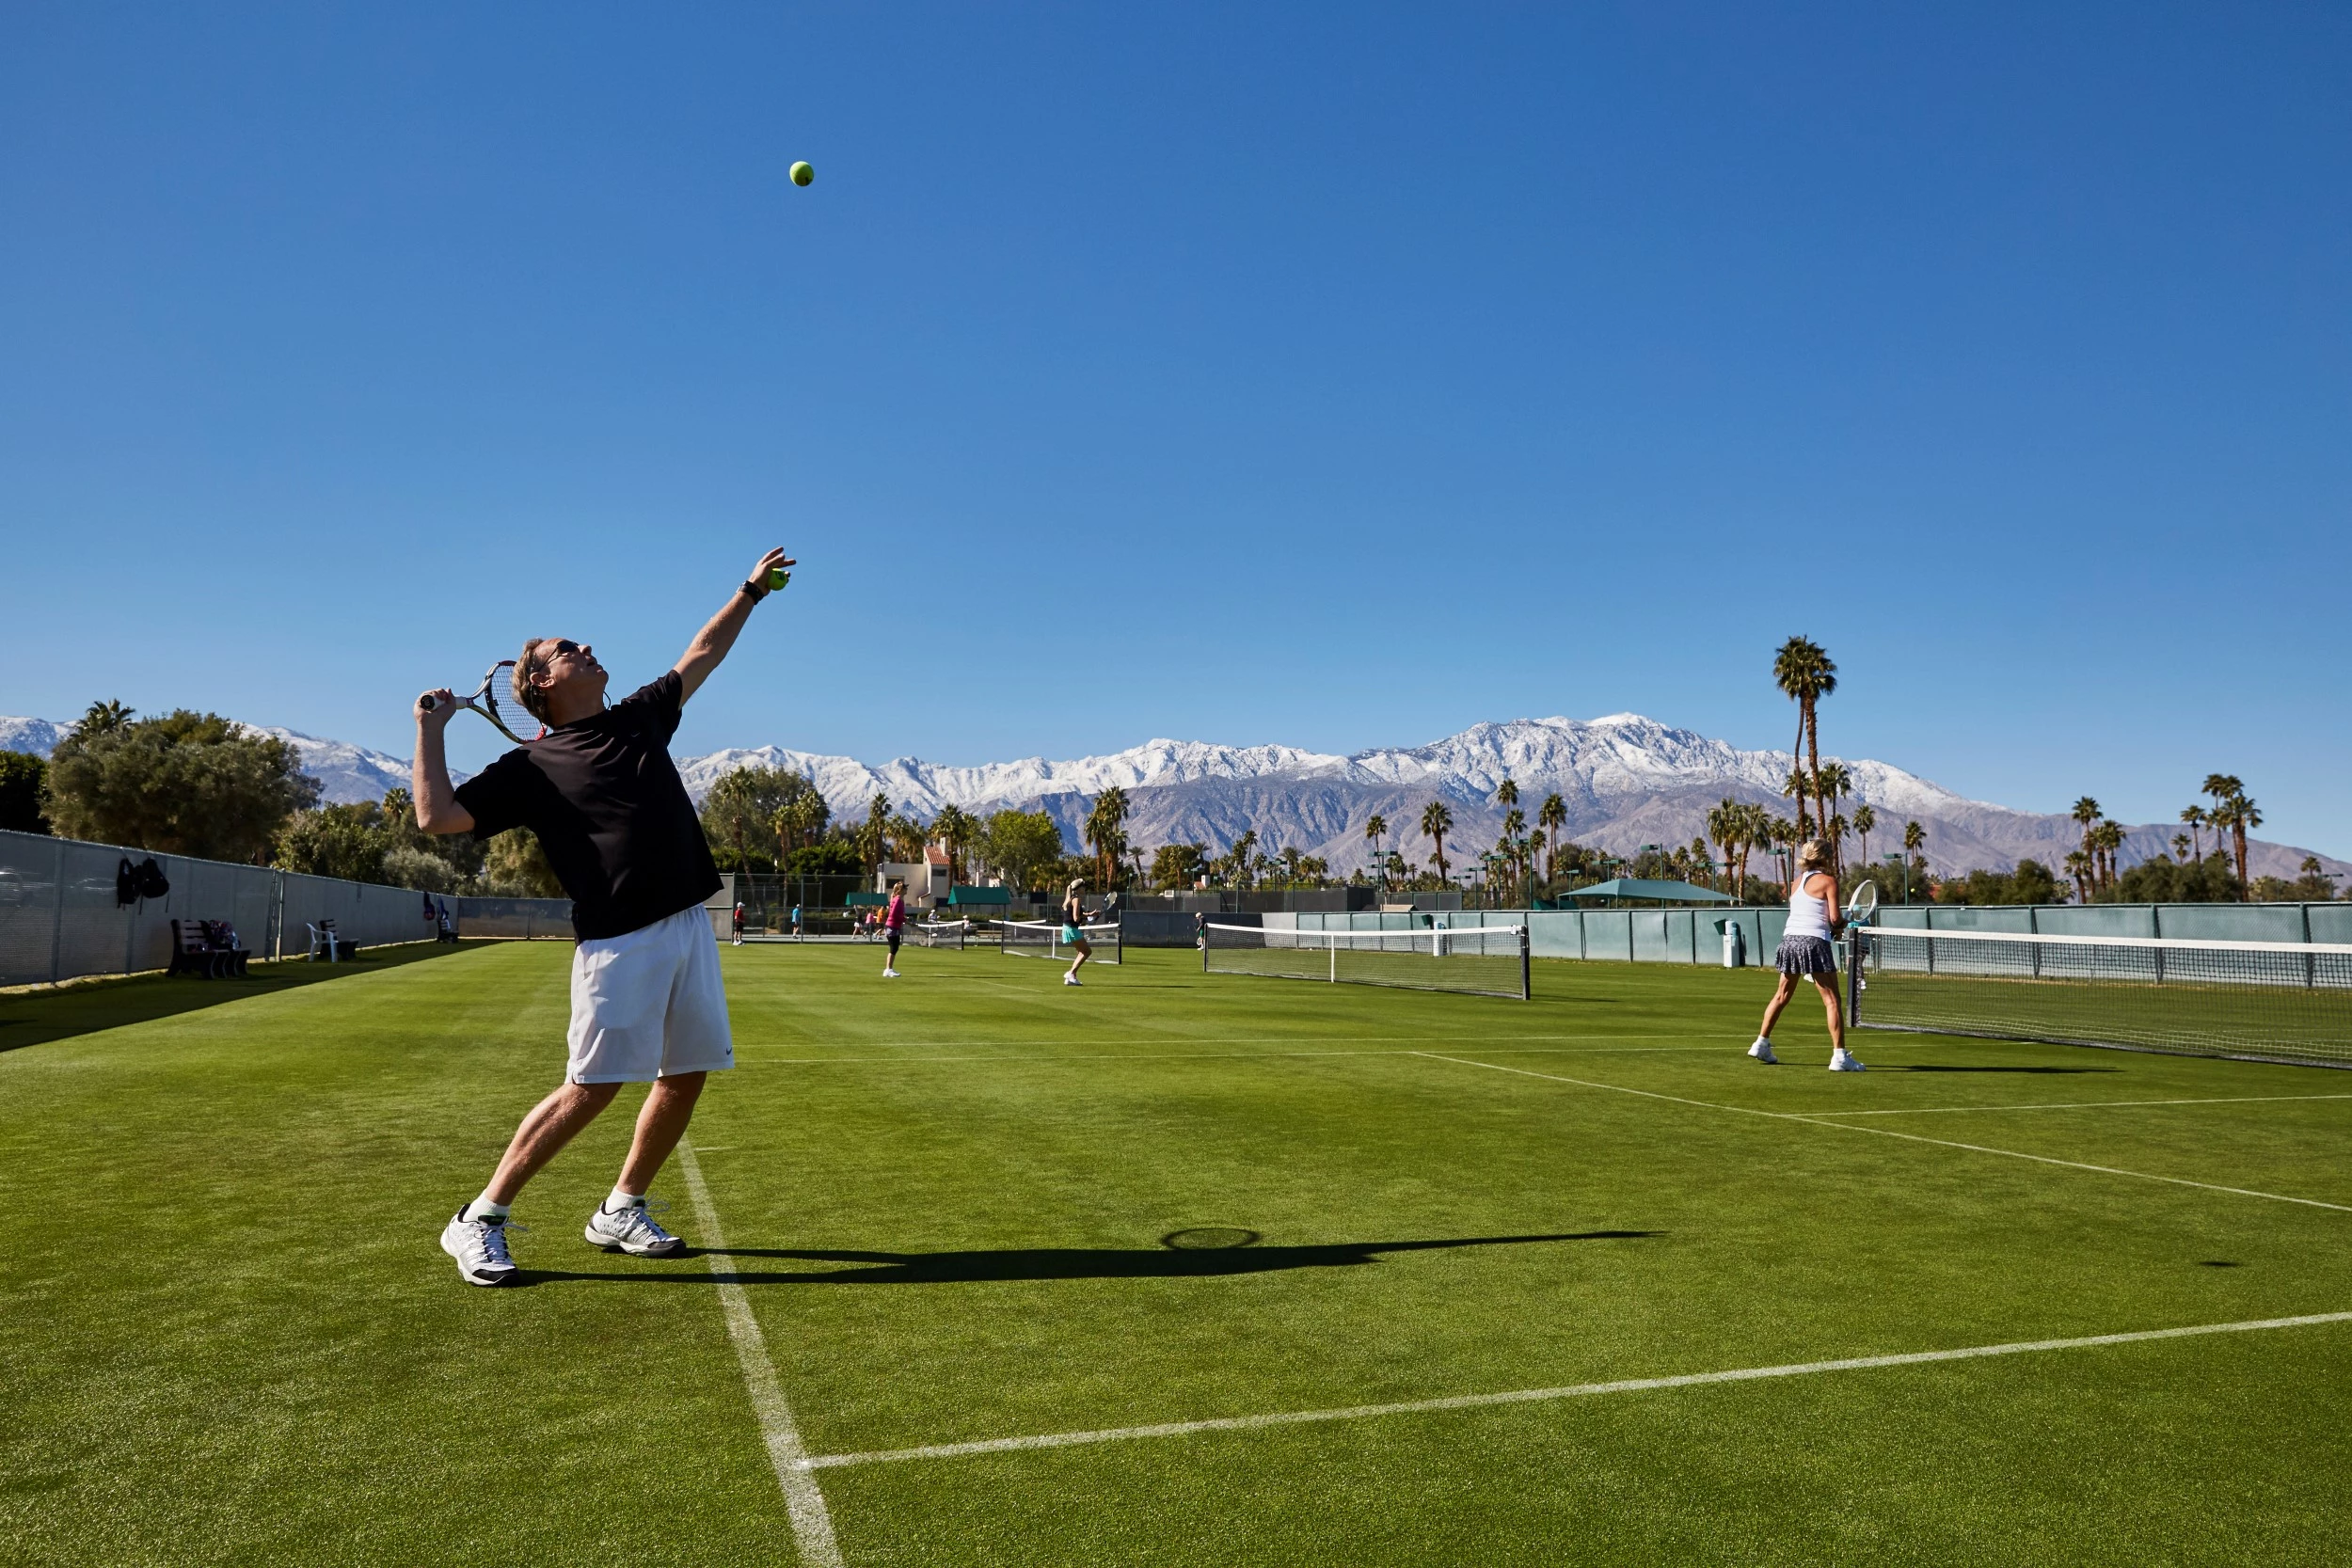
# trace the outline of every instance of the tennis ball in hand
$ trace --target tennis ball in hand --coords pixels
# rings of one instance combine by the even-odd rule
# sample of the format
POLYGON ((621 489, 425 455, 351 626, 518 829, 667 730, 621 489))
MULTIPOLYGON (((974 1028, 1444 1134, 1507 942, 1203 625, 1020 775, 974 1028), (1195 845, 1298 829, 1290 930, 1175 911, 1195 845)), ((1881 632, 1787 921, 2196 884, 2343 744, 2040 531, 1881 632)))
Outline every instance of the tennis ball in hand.
POLYGON ((771 568, 768 575, 767 585, 770 590, 780 590, 789 583, 791 576, 789 569, 780 566, 771 568))
POLYGON ((805 187, 812 183, 814 177, 813 166, 804 160, 793 163, 789 169, 789 177, 796 185, 805 187))

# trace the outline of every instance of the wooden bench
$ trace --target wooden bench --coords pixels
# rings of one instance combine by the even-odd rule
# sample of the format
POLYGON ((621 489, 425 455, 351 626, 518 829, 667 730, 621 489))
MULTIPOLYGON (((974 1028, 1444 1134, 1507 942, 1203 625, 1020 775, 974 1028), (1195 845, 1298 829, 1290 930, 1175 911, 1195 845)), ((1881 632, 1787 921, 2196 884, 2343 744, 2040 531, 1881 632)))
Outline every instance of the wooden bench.
POLYGON ((176 918, 170 921, 174 950, 167 974, 191 974, 205 978, 246 976, 251 953, 237 944, 234 930, 227 922, 204 920, 183 921, 176 918))

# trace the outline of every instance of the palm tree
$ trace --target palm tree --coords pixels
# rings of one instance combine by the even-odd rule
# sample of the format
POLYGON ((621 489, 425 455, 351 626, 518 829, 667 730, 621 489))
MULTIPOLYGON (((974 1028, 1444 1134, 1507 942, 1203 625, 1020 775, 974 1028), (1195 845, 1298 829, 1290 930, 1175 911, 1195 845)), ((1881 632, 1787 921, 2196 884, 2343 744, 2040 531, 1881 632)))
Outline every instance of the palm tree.
POLYGON ((1705 822, 1706 836, 1721 850, 1727 879, 1730 872, 1740 826, 1740 805, 1734 798, 1726 797, 1708 813, 1705 822))
POLYGON ((1507 808, 1516 806, 1519 799, 1518 785, 1507 775, 1501 781, 1496 792, 1497 803, 1507 808))
POLYGON ((135 710, 117 700, 91 703, 82 719, 73 723, 71 734, 83 738, 121 729, 130 723, 135 710))
MULTIPOLYGON (((1800 733, 1812 777, 1812 792, 1817 803, 1823 799, 1818 730, 1818 704, 1835 691, 1836 667, 1821 646, 1802 636, 1791 636, 1776 653, 1772 670, 1775 684, 1799 706, 1800 733)), ((1804 828, 1803 800, 1799 797, 1799 832, 1804 828)))
POLYGON ((2124 842, 2124 832, 2121 825, 2111 820, 2103 820, 2095 831, 2093 850, 2100 863, 2099 877, 2102 890, 2112 887, 2118 877, 2118 854, 2124 842))
MULTIPOLYGON (((1521 842, 1527 822, 1522 812, 1514 804, 1504 815, 1502 832, 1502 845, 1513 865, 1514 886, 1516 890, 1524 853, 1521 842)), ((1511 789, 1513 800, 1517 798, 1517 789, 1506 778, 1504 784, 1511 789)))
POLYGON ((2175 861, 2181 863, 2186 863, 2190 858, 2192 847, 2190 835, 2184 833, 2175 833, 2171 841, 2175 861))
POLYGON ((2191 829, 2189 837, 2193 858, 2201 860, 2201 829, 2208 821, 2207 813, 2200 806, 2192 804, 2181 810, 2178 820, 2191 829))
POLYGON ((1876 826, 1876 815, 1873 807, 1866 801, 1857 806, 1852 817, 1853 829, 1862 841, 1863 858, 1867 866, 1869 863, 1868 837, 1876 826))
POLYGON ((2214 773, 2206 776, 2201 791, 2215 799, 2217 805, 2206 813, 2207 824, 2216 827, 2217 835, 2225 829, 2230 834, 2240 883, 2246 882, 2248 871, 2248 832, 2262 823, 2261 814, 2245 795, 2243 783, 2237 776, 2214 773))
POLYGON ((1793 798, 1796 803, 1795 832, 1799 840, 1806 836, 1807 821, 1804 803, 1808 785, 1802 768, 1793 768, 1785 779, 1781 793, 1785 799, 1793 798))
POLYGON ((950 802, 943 806, 930 824, 930 834, 948 856, 950 884, 964 880, 962 873, 962 853, 977 835, 979 825, 970 815, 950 802))
POLYGON ((1539 809, 1536 821, 1547 836, 1546 865, 1546 884, 1557 879, 1558 832, 1565 825, 1566 814, 1565 800, 1558 792, 1549 794, 1539 809))
POLYGON ((2264 818, 2255 802, 2249 798, 2240 795, 2233 803, 2230 827, 2232 832, 2239 881, 2249 886, 2249 833, 2263 824, 2264 818))
POLYGON ((1421 831, 1433 841, 1435 847, 1431 860, 1441 882, 1447 879, 1448 863, 1444 854, 1444 836, 1454 825, 1453 815, 1441 800, 1432 800, 1425 807, 1420 821, 1421 831))
POLYGON ((2078 799, 2071 810, 2070 816, 2082 830, 2081 848, 2087 853, 2091 849, 2091 833, 2102 814, 2101 805, 2092 798, 2085 796, 2078 799))
MULTIPOLYGON (((1822 786, 1827 793, 1821 798, 1828 813, 1834 816, 1838 813, 1840 799, 1851 793, 1852 782, 1851 772, 1842 762, 1834 760, 1820 767, 1818 772, 1822 786)), ((1842 833, 1830 834, 1833 854, 1837 860, 1832 868, 1842 877, 1842 833)))
POLYGON ((2090 903, 2091 895, 2090 875, 2091 857, 2086 849, 2075 849, 2068 852, 2064 859, 2065 868, 2075 882, 2078 900, 2083 903, 2090 903))
POLYGON ((1369 817, 1364 828, 1365 834, 1372 847, 1373 864, 1376 870, 1381 864, 1381 842, 1390 830, 1383 815, 1375 813, 1369 817))
POLYGON ((1915 819, 1906 822, 1902 835, 1902 846, 1908 860, 1906 890, 1908 886, 1909 868, 1915 868, 1924 875, 1924 848, 1926 831, 1921 823, 1915 819))
POLYGON ((1118 863, 1127 845, 1122 826, 1129 811, 1129 803, 1123 788, 1113 784, 1100 794, 1082 825, 1082 839, 1095 850, 1100 884, 1107 890, 1116 886, 1118 863))

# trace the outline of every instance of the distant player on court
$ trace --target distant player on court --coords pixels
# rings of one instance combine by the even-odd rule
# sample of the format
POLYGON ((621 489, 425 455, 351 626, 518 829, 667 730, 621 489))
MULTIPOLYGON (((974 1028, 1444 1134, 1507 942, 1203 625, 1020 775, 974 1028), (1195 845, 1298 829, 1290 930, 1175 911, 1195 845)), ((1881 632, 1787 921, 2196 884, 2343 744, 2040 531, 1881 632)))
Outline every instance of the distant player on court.
POLYGON ((1077 972, 1092 955, 1092 948, 1085 934, 1082 894, 1084 879, 1071 880, 1067 887, 1061 909, 1062 919, 1061 941, 1073 948, 1075 955, 1062 980, 1066 986, 1080 986, 1077 972))
POLYGON ((745 921, 745 907, 739 900, 734 904, 732 913, 732 937, 734 945, 741 945, 744 940, 745 921))
POLYGON ((644 1196, 684 1132, 707 1072, 733 1067, 731 1034, 712 929, 702 904, 722 886, 693 807, 667 751, 685 704, 729 652, 774 570, 794 563, 771 549, 668 673, 608 708, 607 674, 587 644, 546 637, 527 641, 513 674, 517 698, 549 733, 507 753, 454 790, 446 768, 443 729, 458 706, 451 691, 435 691, 433 707, 420 706, 413 776, 416 819, 425 832, 490 835, 517 827, 531 828, 573 904, 576 934, 565 1080, 523 1118, 487 1187, 446 1225, 440 1240, 469 1285, 506 1285, 516 1273, 504 1232, 508 1212, 526 1183, 614 1100, 623 1083, 651 1082, 616 1185, 584 1227, 591 1244, 644 1258, 675 1255, 684 1244, 647 1216, 644 1196))
POLYGON ((894 964, 901 943, 906 917, 905 893, 906 885, 902 880, 890 883, 889 899, 882 923, 887 947, 883 977, 899 977, 894 964))
POLYGON ((1818 838, 1804 843, 1798 851, 1799 875, 1790 891, 1788 919, 1775 957, 1779 974, 1776 990, 1765 1011, 1759 1034, 1746 1053, 1768 1066, 1777 1062, 1770 1038, 1774 1024, 1790 999, 1801 977, 1811 978, 1822 997, 1833 1051, 1829 1068, 1833 1071, 1863 1071, 1866 1068, 1847 1051, 1833 939, 1843 926, 1836 879, 1827 870, 1830 859, 1827 846, 1818 838))
POLYGON ((803 935, 803 906, 797 902, 792 907, 790 915, 792 935, 797 942, 803 935))

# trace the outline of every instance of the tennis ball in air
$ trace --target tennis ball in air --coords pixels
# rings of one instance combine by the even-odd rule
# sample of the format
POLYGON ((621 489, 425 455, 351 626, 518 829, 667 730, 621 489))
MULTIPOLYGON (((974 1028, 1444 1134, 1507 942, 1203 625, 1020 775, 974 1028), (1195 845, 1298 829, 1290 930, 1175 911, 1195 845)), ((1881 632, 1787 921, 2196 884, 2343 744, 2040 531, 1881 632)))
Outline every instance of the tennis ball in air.
POLYGON ((767 586, 771 590, 780 590, 789 583, 792 575, 789 570, 781 566, 770 568, 767 586))
POLYGON ((804 187, 812 183, 814 177, 813 166, 803 160, 790 165, 789 177, 796 185, 804 187))

